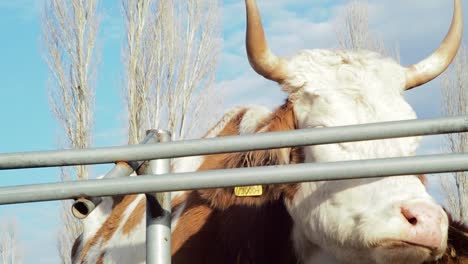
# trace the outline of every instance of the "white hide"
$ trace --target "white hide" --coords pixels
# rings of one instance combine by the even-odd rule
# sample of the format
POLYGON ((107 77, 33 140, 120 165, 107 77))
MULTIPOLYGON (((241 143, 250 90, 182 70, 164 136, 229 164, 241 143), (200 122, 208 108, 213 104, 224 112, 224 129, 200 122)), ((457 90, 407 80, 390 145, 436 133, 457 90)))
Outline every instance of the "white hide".
MULTIPOLYGON (((83 226, 82 241, 86 241, 92 238, 103 224, 110 214, 112 209, 113 203, 113 199, 110 197, 101 197, 102 201, 87 217, 82 220, 83 226)), ((105 175, 101 175, 95 178, 98 179, 102 179, 105 175)))
POLYGON ((240 135, 254 133, 258 125, 259 121, 265 118, 272 113, 265 107, 257 106, 252 106, 248 108, 248 109, 245 113, 240 123, 239 129, 239 133, 240 135))
MULTIPOLYGON (((72 263, 80 263, 85 260, 85 263, 96 263, 103 252, 105 252, 103 260, 104 263, 134 263, 136 264, 145 263, 145 224, 144 217, 142 220, 133 231, 126 235, 124 235, 120 232, 123 226, 141 199, 145 199, 144 195, 138 195, 137 197, 127 208, 114 235, 109 240, 104 243, 100 239, 96 244, 92 245, 84 259, 76 259, 72 260, 72 263)), ((101 204, 86 218, 83 221, 85 231, 84 234, 88 234, 88 239, 82 240, 85 241, 92 238, 99 229, 110 214, 111 210, 112 202, 111 198, 105 198, 101 204), (107 217, 101 217, 105 215, 107 217)), ((78 251, 78 256, 81 254, 78 251)))
MULTIPOLYGON (((302 183, 292 203, 287 205, 295 223, 294 239, 297 252, 302 256, 305 263, 355 263, 356 259, 361 263, 392 263, 374 248, 380 241, 388 239, 401 240, 402 226, 407 225, 407 220, 401 216, 399 205, 405 201, 421 200, 433 203, 420 180, 414 176, 371 179, 302 183), (334 262, 335 257, 341 260, 334 262)), ((320 50, 306 50, 292 58, 287 69, 295 74, 284 82, 283 89, 289 92, 300 128, 317 128, 417 118, 415 114, 402 95, 405 85, 405 70, 395 62, 371 52, 355 52, 320 50)), ((414 155, 420 138, 407 138, 313 146, 305 148, 305 162, 323 162, 406 156, 414 155)), ((440 228, 443 234, 447 234, 447 218, 440 228)), ((402 252, 395 252, 389 254, 402 254, 402 252)))

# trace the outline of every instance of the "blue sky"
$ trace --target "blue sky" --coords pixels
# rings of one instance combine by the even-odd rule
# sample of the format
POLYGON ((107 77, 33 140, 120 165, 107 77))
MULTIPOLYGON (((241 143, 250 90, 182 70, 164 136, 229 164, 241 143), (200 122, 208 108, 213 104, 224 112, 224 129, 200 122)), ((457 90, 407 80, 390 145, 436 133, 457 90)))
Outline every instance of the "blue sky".
MULTIPOLYGON (((42 59, 40 40, 40 11, 43 0, 0 1, 0 33, 2 37, 0 44, 0 116, 3 123, 0 140, 0 152, 14 152, 53 149, 57 147, 59 131, 49 109, 47 93, 48 70, 42 59)), ((370 2, 371 29, 379 33, 389 45, 399 44, 402 62, 406 65, 416 62, 431 53, 438 45, 447 31, 451 19, 452 1, 442 0, 375 0, 370 2)), ((291 55, 303 48, 337 48, 334 26, 348 1, 336 0, 258 0, 264 19, 266 32, 272 49, 280 55, 291 55)), ((243 0, 224 0, 222 13, 223 27, 223 52, 218 68, 216 87, 225 97, 226 108, 236 105, 262 104, 273 106, 281 103, 285 96, 276 85, 257 76, 250 68, 246 59, 243 43, 245 23, 243 13, 243 0)), ((95 146, 121 145, 126 142, 125 131, 124 108, 121 98, 121 60, 120 49, 123 35, 119 1, 107 1, 99 7, 104 13, 99 38, 101 54, 96 95, 95 122, 95 146)), ((12 217, 17 218, 19 235, 24 251, 25 263, 58 263, 55 240, 59 226, 57 202, 0 206, 0 221, 12 217)), ((440 82, 436 81, 407 93, 407 98, 420 117, 425 118, 440 116, 440 82)), ((0 171, 0 186, 58 181, 58 169, 35 169, 31 170, 12 170, 0 171)), ((420 153, 440 152, 440 136, 424 139, 420 153)), ((102 173, 110 166, 103 166, 94 169, 93 173, 102 173)), ((464 7, 466 15, 468 9, 464 7)))

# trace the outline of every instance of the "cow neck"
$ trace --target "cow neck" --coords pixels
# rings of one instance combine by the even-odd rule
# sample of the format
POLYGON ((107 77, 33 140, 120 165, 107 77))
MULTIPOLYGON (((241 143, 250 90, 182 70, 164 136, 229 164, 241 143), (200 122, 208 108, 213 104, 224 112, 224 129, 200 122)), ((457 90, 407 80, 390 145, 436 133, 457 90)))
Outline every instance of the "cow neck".
MULTIPOLYGON (((238 197, 234 195, 233 188, 221 188, 192 191, 188 194, 184 210, 172 235, 172 251, 174 263, 186 263, 201 259, 203 263, 297 263, 291 241, 292 220, 284 205, 284 200, 292 200, 298 188, 297 184, 263 185, 263 195, 258 197, 238 197)), ((199 170, 204 170, 275 165, 294 163, 299 163, 303 161, 302 148, 285 148, 284 149, 253 151, 228 154, 208 155, 199 170)), ((256 129, 257 133, 277 131, 288 131, 296 128, 293 108, 291 103, 288 101, 268 117, 260 121, 256 129)), ((237 135, 245 111, 242 111, 226 125, 220 135, 237 135)))

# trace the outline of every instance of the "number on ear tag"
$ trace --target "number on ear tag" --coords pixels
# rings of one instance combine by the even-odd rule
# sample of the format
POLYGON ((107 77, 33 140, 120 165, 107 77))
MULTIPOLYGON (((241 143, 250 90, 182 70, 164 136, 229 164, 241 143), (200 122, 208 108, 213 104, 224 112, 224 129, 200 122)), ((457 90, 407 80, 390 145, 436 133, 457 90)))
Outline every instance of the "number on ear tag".
POLYGON ((239 187, 235 187, 234 190, 235 195, 239 197, 254 196, 261 196, 263 192, 263 190, 262 185, 256 185, 252 186, 247 186, 239 187))

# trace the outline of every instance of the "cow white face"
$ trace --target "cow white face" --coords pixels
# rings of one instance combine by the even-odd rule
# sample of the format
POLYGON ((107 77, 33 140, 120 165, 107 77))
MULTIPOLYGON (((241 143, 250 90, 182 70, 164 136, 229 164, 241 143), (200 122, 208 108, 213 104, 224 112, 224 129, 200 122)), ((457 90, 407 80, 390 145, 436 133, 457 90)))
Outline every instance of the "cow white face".
MULTIPOLYGON (((295 224, 294 239, 296 248, 305 263, 419 263, 438 258, 445 249, 447 237, 447 217, 441 208, 433 202, 419 179, 415 176, 372 179, 303 183, 292 202, 287 205, 295 224)), ((446 69, 456 54, 461 41, 462 24, 461 0, 455 0, 454 15, 450 30, 439 49, 430 56, 416 64, 406 67, 371 52, 356 52, 316 50, 304 51, 292 58, 279 58, 269 50, 264 34, 259 12, 254 0, 245 0, 247 16, 246 45, 250 63, 255 71, 266 78, 278 82, 289 94, 289 100, 293 102, 297 124, 302 128, 315 128, 396 120, 412 119, 416 116, 411 108, 405 101, 402 94, 405 90, 413 88, 432 80, 446 69)), ((413 155, 418 144, 418 137, 305 147, 305 162, 320 162, 392 157, 413 155)))
POLYGON ((336 259, 336 263, 421 263, 435 259, 441 256, 446 247, 448 222, 447 217, 441 208, 432 201, 417 178, 413 176, 404 177, 389 177, 380 179, 352 180, 328 182, 302 183, 299 192, 288 207, 295 224, 293 240, 298 254, 302 257, 305 263, 324 263, 322 255, 336 259))
MULTIPOLYGON (((302 184, 294 200, 288 206, 295 223, 295 238, 296 248, 305 260, 310 259, 310 263, 323 263, 323 259, 317 260, 317 251, 309 249, 318 246, 342 262, 356 263, 356 258, 361 263, 418 263, 438 257, 444 252, 446 245, 448 222, 447 217, 440 206, 436 205, 426 191, 421 181, 415 176, 320 182, 302 184)), ((371 52, 350 52, 318 50, 303 51, 288 62, 288 69, 297 74, 281 83, 289 93, 300 128, 316 128, 368 123, 394 120, 415 119, 415 114, 402 95, 405 87, 405 70, 397 63, 371 52)), ((333 144, 305 147, 306 162, 324 162, 406 156, 413 155, 419 142, 419 138, 408 138, 349 143, 333 144)))

